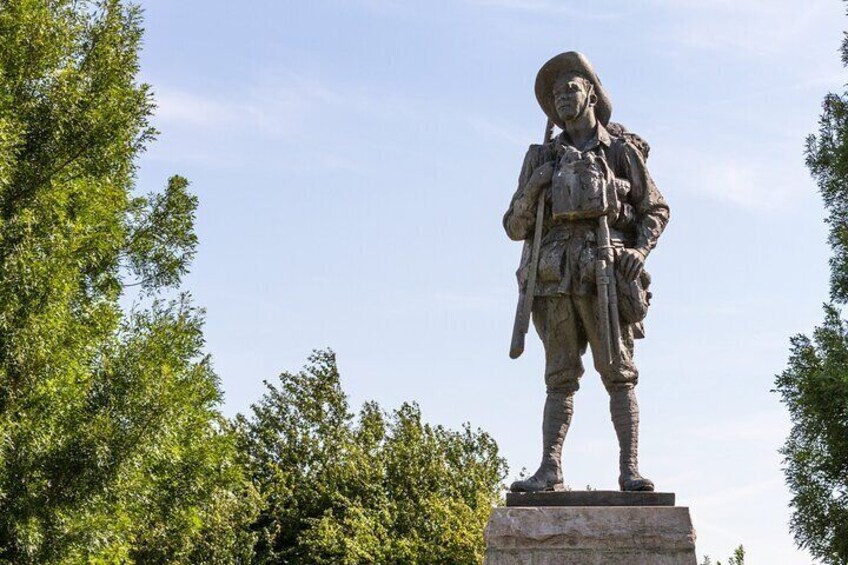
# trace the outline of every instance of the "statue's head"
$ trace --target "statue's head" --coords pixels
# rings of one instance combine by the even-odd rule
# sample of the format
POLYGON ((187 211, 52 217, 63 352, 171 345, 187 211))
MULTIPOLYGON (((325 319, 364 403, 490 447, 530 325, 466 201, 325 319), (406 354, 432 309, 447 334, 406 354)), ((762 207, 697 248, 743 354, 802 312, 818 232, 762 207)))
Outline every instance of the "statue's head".
POLYGON ((537 75, 535 89, 538 102, 547 116, 561 128, 569 121, 576 119, 586 112, 593 112, 598 121, 605 125, 609 122, 612 110, 611 103, 607 94, 591 65, 584 55, 576 52, 567 52, 556 56, 544 64, 537 75))
POLYGON ((587 78, 580 74, 572 71, 563 71, 555 81, 552 88, 554 109, 559 119, 563 122, 573 121, 589 113, 594 111, 598 98, 594 91, 594 86, 587 78))

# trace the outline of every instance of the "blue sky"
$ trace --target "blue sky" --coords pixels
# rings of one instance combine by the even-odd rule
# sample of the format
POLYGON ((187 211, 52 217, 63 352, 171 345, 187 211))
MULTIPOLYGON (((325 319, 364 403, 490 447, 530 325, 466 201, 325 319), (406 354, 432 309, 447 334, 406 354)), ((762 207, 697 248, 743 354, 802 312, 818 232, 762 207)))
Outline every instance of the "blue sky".
MULTIPOLYGON (((847 19, 837 0, 660 0, 575 2, 547 0, 390 1, 386 0, 291 1, 143 0, 147 31, 141 74, 157 93, 159 139, 140 160, 139 190, 158 190, 170 174, 185 174, 201 200, 198 221, 201 248, 186 286, 207 310, 207 343, 226 392, 226 413, 244 412, 263 390, 262 381, 301 367, 312 348, 334 348, 353 407, 373 398, 389 409, 415 399, 429 421, 457 428, 465 420, 494 434, 514 474, 539 463, 543 364, 541 344, 531 331, 525 356, 514 362, 507 356, 516 296, 514 273, 522 246, 507 239, 501 225, 527 145, 540 139, 545 121, 531 89, 538 66, 559 51, 580 50, 591 59, 613 100, 613 117, 651 142, 650 171, 672 208, 672 221, 647 265, 654 278, 654 301, 647 322, 647 339, 637 344, 642 414, 641 460, 643 472, 693 510, 699 552, 724 559, 738 543, 745 543, 752 563, 809 564, 810 558, 794 548, 787 526, 789 514, 777 450, 789 429, 785 412, 770 388, 786 362, 790 336, 814 328, 827 295, 827 249, 821 202, 803 164, 803 139, 815 129, 822 96, 846 82, 837 51, 847 19)), ((617 449, 604 391, 596 374, 586 372, 564 454, 566 481, 574 487, 616 488, 617 449)))

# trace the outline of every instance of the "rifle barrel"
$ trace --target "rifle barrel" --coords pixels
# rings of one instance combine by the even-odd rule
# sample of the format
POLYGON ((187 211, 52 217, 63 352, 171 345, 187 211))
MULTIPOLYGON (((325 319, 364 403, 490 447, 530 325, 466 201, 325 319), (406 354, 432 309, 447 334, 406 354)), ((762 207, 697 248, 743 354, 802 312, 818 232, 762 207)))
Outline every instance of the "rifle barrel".
MULTIPOLYGON (((529 329, 530 321, 535 290, 542 235, 542 226, 544 218, 545 198, 544 190, 539 195, 538 199, 534 232, 528 278, 525 288, 519 288, 519 298, 516 311, 510 349, 510 357, 515 360, 523 353, 525 344, 525 336, 529 329)), ((544 143, 549 143, 552 139, 554 123, 549 117, 545 125, 544 143)))

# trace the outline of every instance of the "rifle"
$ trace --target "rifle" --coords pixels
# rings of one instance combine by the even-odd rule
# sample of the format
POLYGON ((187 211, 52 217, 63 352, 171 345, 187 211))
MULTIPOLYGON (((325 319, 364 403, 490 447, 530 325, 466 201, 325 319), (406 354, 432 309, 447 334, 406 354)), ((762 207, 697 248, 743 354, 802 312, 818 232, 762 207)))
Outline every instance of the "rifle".
MULTIPOLYGON (((618 310, 616 280, 614 268, 614 251, 611 241, 608 219, 608 205, 607 186, 603 186, 602 195, 602 206, 604 213, 599 218, 597 234, 598 245, 597 249, 598 255, 596 266, 596 280, 603 359, 606 366, 615 365, 619 361, 621 352, 621 330, 618 310)), ((607 179, 611 178, 611 173, 607 167, 607 179)))
MULTIPOLYGON (((545 201, 545 191, 541 190, 538 199, 533 241, 532 245, 528 279, 524 288, 519 287, 519 297, 516 310, 509 355, 511 359, 516 359, 523 353, 525 344, 525 337, 529 329, 529 325, 532 312, 532 306, 534 298, 542 235, 542 226, 544 217, 545 201)), ((549 118, 546 124, 543 143, 548 144, 552 140, 553 126, 553 121, 549 118)), ((525 247, 529 243, 525 241, 525 247)))

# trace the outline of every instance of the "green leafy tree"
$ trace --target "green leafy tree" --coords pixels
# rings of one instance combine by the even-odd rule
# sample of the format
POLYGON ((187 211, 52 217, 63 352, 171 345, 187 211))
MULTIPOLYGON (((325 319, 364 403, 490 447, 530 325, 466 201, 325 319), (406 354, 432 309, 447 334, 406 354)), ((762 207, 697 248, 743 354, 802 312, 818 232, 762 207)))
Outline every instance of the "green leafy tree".
MULTIPOLYGON (((825 563, 848 565, 848 328, 839 311, 848 301, 848 92, 841 94, 828 94, 824 100, 818 134, 807 139, 806 162, 817 183, 825 204, 829 229, 829 242, 832 248, 830 285, 831 301, 825 308, 824 323, 813 332, 812 338, 802 335, 794 337, 788 367, 776 380, 776 387, 789 411, 794 426, 782 450, 786 480, 792 493, 792 512, 791 527, 797 544, 825 563)), ((842 42, 842 64, 848 65, 848 35, 842 42)))
POLYGON ((0 0, 0 561, 7 563, 221 563, 248 559, 253 539, 240 524, 252 521, 250 488, 236 461, 234 434, 217 409, 222 400, 217 379, 203 351, 202 314, 184 294, 167 300, 164 290, 176 289, 195 252, 194 215, 198 200, 187 191, 187 180, 174 176, 160 194, 134 195, 136 158, 156 134, 148 122, 155 105, 149 87, 136 81, 142 29, 140 9, 121 0, 0 0), (125 287, 137 284, 139 306, 127 315, 118 304, 125 287))
MULTIPOLYGON (((744 547, 740 544, 734 551, 733 555, 728 558, 727 565, 744 565, 744 560, 745 554, 744 547)), ((713 565, 712 559, 708 556, 705 556, 701 564, 702 565, 713 565)), ((722 565, 722 561, 717 561, 714 565, 722 565)))
POLYGON ((341 385, 334 354, 328 350, 313 353, 308 366, 298 373, 283 373, 277 385, 266 383, 267 390, 248 417, 239 417, 242 450, 255 485, 262 498, 262 509, 253 526, 259 537, 255 553, 256 563, 320 564, 480 564, 484 550, 482 531, 493 506, 498 503, 506 467, 491 436, 466 426, 459 432, 423 423, 420 410, 416 404, 404 404, 389 415, 373 402, 364 404, 357 417, 351 413, 341 385))

